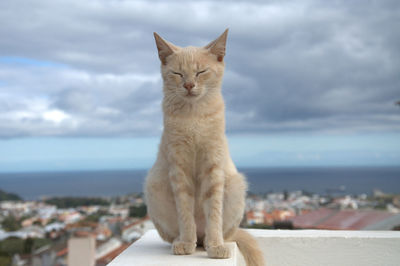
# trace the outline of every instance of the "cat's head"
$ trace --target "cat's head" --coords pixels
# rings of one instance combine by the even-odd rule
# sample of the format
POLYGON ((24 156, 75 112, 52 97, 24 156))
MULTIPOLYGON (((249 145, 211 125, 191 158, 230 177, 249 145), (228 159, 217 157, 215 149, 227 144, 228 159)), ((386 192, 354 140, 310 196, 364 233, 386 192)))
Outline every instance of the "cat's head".
POLYGON ((164 40, 156 33, 154 33, 156 43, 161 64, 161 70, 164 83, 164 95, 179 98, 180 100, 192 102, 200 99, 206 95, 211 95, 220 90, 224 69, 224 62, 225 50, 228 28, 222 35, 212 42, 204 47, 193 47, 191 46, 182 48, 164 40))

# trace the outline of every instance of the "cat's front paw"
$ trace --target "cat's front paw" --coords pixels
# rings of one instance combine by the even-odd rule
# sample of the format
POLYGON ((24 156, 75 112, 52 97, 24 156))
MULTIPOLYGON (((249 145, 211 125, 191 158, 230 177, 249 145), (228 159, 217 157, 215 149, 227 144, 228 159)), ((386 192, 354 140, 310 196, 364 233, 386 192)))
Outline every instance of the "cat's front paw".
POLYGON ((194 242, 185 242, 177 240, 179 241, 173 241, 172 247, 173 253, 176 255, 185 255, 194 253, 196 247, 196 243, 194 242))
POLYGON ((229 258, 231 257, 230 250, 228 246, 223 244, 224 245, 212 246, 208 247, 207 250, 208 257, 213 258, 224 259, 229 258))

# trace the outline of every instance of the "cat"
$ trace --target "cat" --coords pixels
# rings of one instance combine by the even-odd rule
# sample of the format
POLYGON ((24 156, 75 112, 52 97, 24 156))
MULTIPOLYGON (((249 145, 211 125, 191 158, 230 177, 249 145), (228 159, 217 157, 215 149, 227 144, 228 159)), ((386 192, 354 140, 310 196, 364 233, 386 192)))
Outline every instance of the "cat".
POLYGON ((228 258, 232 255, 223 240, 236 242, 248 265, 255 266, 264 265, 264 259, 255 239, 239 227, 244 211, 247 186, 244 176, 238 172, 230 156, 225 131, 225 107, 221 91, 221 85, 225 67, 224 60, 228 28, 222 35, 205 47, 188 47, 182 48, 164 40, 155 32, 154 35, 161 65, 161 72, 163 80, 163 100, 164 128, 156 162, 147 175, 144 188, 148 213, 162 239, 172 244, 172 252, 177 255, 191 254, 195 251, 196 245, 203 245, 210 258, 228 258))

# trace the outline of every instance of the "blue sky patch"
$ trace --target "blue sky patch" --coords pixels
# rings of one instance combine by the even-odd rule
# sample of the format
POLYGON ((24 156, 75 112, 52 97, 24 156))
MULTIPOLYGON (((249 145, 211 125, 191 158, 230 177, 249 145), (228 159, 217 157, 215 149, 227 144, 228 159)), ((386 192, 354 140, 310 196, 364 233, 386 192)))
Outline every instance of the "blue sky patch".
POLYGON ((12 64, 29 66, 46 67, 66 67, 66 65, 64 64, 53 62, 51 61, 39 60, 31 58, 22 57, 10 56, 0 56, 0 63, 3 64, 12 64))

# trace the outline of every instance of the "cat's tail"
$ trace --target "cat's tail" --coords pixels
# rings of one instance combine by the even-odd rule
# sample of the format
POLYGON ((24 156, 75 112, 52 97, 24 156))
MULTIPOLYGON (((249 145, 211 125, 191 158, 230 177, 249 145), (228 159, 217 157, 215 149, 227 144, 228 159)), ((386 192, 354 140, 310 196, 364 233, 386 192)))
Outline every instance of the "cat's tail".
POLYGON ((244 230, 242 229, 238 229, 233 237, 233 240, 237 243, 238 247, 242 254, 246 262, 246 266, 265 266, 265 263, 263 255, 255 238, 248 233, 244 230))

